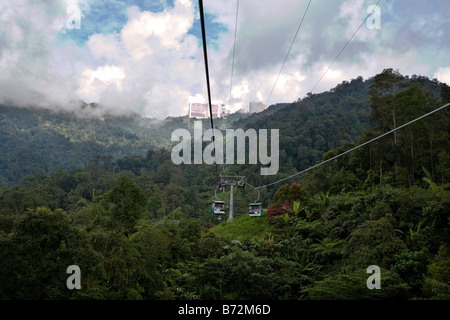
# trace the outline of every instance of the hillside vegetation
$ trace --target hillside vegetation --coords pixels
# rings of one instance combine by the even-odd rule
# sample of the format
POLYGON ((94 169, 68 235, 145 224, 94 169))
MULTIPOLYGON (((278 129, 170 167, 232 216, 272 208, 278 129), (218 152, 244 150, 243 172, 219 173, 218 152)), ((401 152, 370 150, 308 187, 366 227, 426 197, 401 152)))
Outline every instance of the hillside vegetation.
MULTIPOLYGON (((227 214, 220 221, 210 213, 212 199, 228 200, 229 191, 214 193, 215 165, 174 165, 166 148, 145 150, 144 154, 130 154, 117 158, 99 153, 75 170, 50 170, 24 177, 20 183, 8 183, 0 189, 0 299, 343 299, 450 299, 450 110, 438 113, 358 150, 302 175, 260 190, 260 200, 266 210, 263 217, 251 218, 246 215, 247 205, 259 197, 251 187, 235 188, 234 197, 235 220, 227 223, 227 214), (81 271, 81 290, 68 290, 66 268, 77 264, 81 271), (370 265, 380 266, 382 290, 369 290, 366 285, 370 265)), ((366 81, 360 78, 341 84, 329 92, 309 96, 294 103, 280 106, 259 114, 218 121, 218 128, 280 128, 281 173, 272 177, 261 177, 258 165, 234 165, 225 168, 225 174, 245 174, 249 183, 256 186, 275 181, 339 154, 352 147, 450 102, 450 87, 423 77, 405 77, 394 70, 388 69, 366 81)), ((3 140, 5 145, 12 139, 47 133, 56 132, 57 125, 48 118, 22 134, 3 140)), ((65 122, 58 133, 69 147, 84 139, 65 122)), ((21 121, 14 114, 24 117, 23 110, 8 109, 9 115, 2 120, 10 132, 22 132, 13 126, 21 121)), ((137 129, 132 133, 140 139, 124 138, 124 145, 135 151, 143 147, 145 130, 137 129)), ((176 126, 192 129, 193 121, 185 118, 171 118, 156 137, 176 126)), ((3 153, 2 164, 20 158, 9 145, 10 159, 3 153)), ((45 161, 24 158, 24 165, 40 167, 45 161)), ((105 140, 96 144, 107 148, 118 148, 114 140, 105 140)), ((85 123, 86 130, 107 132, 107 127, 91 125, 85 123)), ((43 144, 43 160, 55 154, 43 144)))

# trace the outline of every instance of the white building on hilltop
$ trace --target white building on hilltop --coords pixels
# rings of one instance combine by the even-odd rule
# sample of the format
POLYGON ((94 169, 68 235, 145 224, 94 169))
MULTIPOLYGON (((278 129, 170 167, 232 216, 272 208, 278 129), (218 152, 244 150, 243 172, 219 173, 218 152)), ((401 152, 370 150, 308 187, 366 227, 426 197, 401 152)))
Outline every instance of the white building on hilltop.
MULTIPOLYGON (((195 118, 202 119, 209 118, 210 115, 209 106, 207 103, 189 103, 189 118, 195 118)), ((216 104, 212 104, 211 106, 213 119, 214 118, 216 118, 225 117, 230 114, 230 110, 223 104, 220 105, 216 104)))

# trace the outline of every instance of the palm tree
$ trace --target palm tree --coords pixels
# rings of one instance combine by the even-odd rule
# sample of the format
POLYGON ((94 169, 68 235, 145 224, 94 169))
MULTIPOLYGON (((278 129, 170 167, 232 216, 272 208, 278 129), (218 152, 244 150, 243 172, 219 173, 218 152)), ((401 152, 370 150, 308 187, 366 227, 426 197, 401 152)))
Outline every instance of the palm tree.
POLYGON ((311 251, 315 254, 315 259, 319 261, 328 261, 332 258, 336 256, 341 254, 343 245, 346 240, 340 239, 333 239, 329 237, 326 237, 318 243, 315 243, 310 246, 311 251))

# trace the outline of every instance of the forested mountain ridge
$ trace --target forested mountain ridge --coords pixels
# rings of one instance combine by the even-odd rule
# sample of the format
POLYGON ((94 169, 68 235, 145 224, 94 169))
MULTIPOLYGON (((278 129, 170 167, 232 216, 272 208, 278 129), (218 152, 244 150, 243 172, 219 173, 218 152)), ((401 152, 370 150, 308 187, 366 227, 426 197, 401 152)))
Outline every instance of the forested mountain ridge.
POLYGON ((132 129, 136 127, 132 118, 104 117, 80 117, 75 114, 64 111, 56 112, 40 108, 23 108, 0 106, 0 143, 2 152, 0 156, 0 184, 16 184, 24 177, 40 172, 48 173, 60 169, 71 170, 84 166, 97 155, 104 155, 109 154, 115 158, 119 158, 131 153, 145 154, 146 150, 155 147, 154 141, 140 139, 132 129))
MULTIPOLYGON (((63 170, 27 176, 20 185, 0 187, 0 298, 5 299, 356 299, 450 299, 450 141, 450 109, 444 111, 303 175, 261 190, 260 200, 267 210, 262 218, 247 217, 247 207, 257 196, 252 188, 235 188, 235 221, 227 222, 211 215, 211 201, 215 199, 214 188, 215 167, 206 165, 174 165, 167 149, 149 150, 142 156, 128 156, 115 160, 110 157, 97 156, 82 168, 69 172, 63 170), (68 290, 66 267, 75 264, 81 268, 82 290, 68 290), (369 290, 366 285, 369 265, 378 265, 381 271, 381 290, 369 290)), ((281 173, 267 180, 259 175, 254 165, 230 166, 225 169, 230 174, 244 174, 254 187, 284 177, 312 163, 337 155, 355 145, 387 131, 450 101, 450 90, 446 85, 421 77, 404 77, 392 69, 388 69, 365 82, 360 78, 341 84, 330 92, 309 96, 292 104, 270 110, 270 117, 264 117, 265 112, 241 119, 217 121, 218 128, 280 128, 280 152, 282 159, 281 173), (294 145, 308 139, 305 152, 299 153, 294 145), (315 152, 314 157, 300 160, 302 153, 315 152), (341 129, 341 116, 350 127, 341 129)), ((174 126, 192 128, 192 121, 185 118, 165 119, 174 126)), ((228 190, 215 196, 227 202, 228 190)))
MULTIPOLYGON (((309 94, 304 98, 298 100, 275 112, 269 117, 265 117, 263 113, 234 122, 234 127, 255 128, 280 128, 280 149, 285 150, 286 154, 281 155, 281 162, 292 161, 291 165, 299 170, 305 169, 321 160, 323 154, 329 151, 349 144, 356 145, 370 121, 371 115, 371 109, 369 101, 369 93, 374 77, 365 80, 361 77, 348 81, 344 81, 329 91, 318 94, 309 94)), ((430 80, 424 76, 402 76, 395 90, 399 91, 403 89, 416 86, 422 88, 437 99, 441 97, 441 89, 449 86, 434 80, 430 80)))
MULTIPOLYGON (((55 170, 62 169, 68 171, 84 166, 96 156, 111 156, 113 160, 128 156, 144 156, 148 149, 170 148, 173 144, 170 140, 172 131, 180 127, 192 130, 194 119, 183 117, 166 118, 160 121, 143 117, 131 112, 127 115, 99 115, 95 106, 85 105, 77 111, 52 111, 47 109, 28 107, 19 108, 2 105, 0 111, 0 185, 13 185, 19 183, 22 178, 39 172, 50 173, 55 170)), ((216 119, 215 124, 218 129, 223 130, 229 128, 280 129, 280 158, 281 172, 290 173, 292 168, 301 170, 320 161, 323 153, 347 144, 356 144, 368 124, 370 116, 370 107, 368 101, 369 88, 373 79, 364 80, 360 77, 349 82, 345 81, 330 91, 308 96, 293 103, 278 104, 270 106, 263 112, 251 115, 233 114, 226 119, 216 119)), ((402 78, 402 86, 412 86, 417 85, 431 92, 436 96, 440 96, 440 89, 444 84, 422 77, 415 76, 402 78)), ((203 129, 209 128, 209 119, 203 121, 203 129)))
MULTIPOLYGON (((89 105, 77 111, 53 110, 34 107, 13 107, 0 105, 0 147, 2 151, 0 155, 0 185, 13 185, 19 183, 22 178, 40 172, 49 173, 60 169, 68 171, 83 167, 97 156, 109 156, 115 160, 128 156, 144 156, 149 149, 169 148, 172 144, 170 140, 172 131, 178 128, 186 127, 189 122, 188 117, 167 118, 163 120, 144 118, 137 114, 131 112, 125 115, 103 114, 96 113, 89 105)), ((233 115, 235 119, 242 115, 233 115)))
POLYGON ((316 163, 320 160, 323 153, 348 143, 356 143, 368 123, 370 112, 367 97, 371 79, 364 81, 361 77, 339 85, 330 91, 318 94, 309 94, 303 99, 297 101, 276 112, 269 117, 262 115, 238 121, 234 125, 249 128, 278 128, 280 132, 280 149, 285 150, 286 154, 281 154, 281 164, 289 160, 292 161, 292 166, 301 170, 316 163))

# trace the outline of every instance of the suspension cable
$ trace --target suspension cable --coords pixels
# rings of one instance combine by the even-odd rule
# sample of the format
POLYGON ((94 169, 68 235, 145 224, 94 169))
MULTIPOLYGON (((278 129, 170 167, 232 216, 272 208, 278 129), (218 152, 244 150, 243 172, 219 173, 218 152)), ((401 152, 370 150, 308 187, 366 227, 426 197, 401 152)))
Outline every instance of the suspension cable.
POLYGON ((273 92, 275 88, 281 73, 283 69, 291 50, 296 39, 300 29, 303 23, 305 17, 307 13, 310 6, 312 0, 310 0, 306 9, 299 25, 293 39, 286 56, 283 62, 280 70, 276 78, 275 82, 267 99, 266 103, 266 107, 268 107, 268 104, 273 92))
MULTIPOLYGON (((238 20, 239 4, 239 0, 237 0, 236 9, 235 25, 234 36, 233 47, 232 62, 231 69, 230 84, 229 103, 229 108, 231 108, 232 95, 233 81, 234 70, 235 54, 236 43, 237 31, 238 20)), ((226 165, 224 161, 222 168, 224 173, 226 165)))
MULTIPOLYGON (((214 150, 216 151, 215 143, 214 126, 212 109, 211 96, 210 84, 209 73, 208 63, 207 50, 206 36, 205 27, 205 23, 203 7, 203 1, 199 0, 199 9, 201 26, 202 36, 203 47, 204 59, 206 78, 207 88, 208 102, 210 114, 210 121, 212 132, 212 138, 214 145, 214 150)), ((219 179, 218 171, 217 166, 217 161, 215 161, 215 168, 217 180, 219 179)))
POLYGON ((368 14, 364 20, 359 26, 349 39, 341 50, 319 79, 309 92, 312 93, 312 92, 317 86, 321 81, 339 57, 349 44, 356 34, 367 20, 374 12, 375 11, 375 7, 377 7, 381 1, 382 0, 379 0, 373 10, 368 14))
POLYGON ((257 187, 253 187, 247 183, 245 183, 254 189, 259 189, 273 185, 305 173, 309 171, 341 157, 347 154, 365 146, 374 142, 384 137, 410 125, 429 116, 450 106, 450 103, 447 104, 417 118, 394 129, 361 144, 333 157, 294 174, 271 183, 257 187))
POLYGON ((236 40, 237 30, 238 18, 239 4, 239 0, 237 0, 236 11, 235 25, 234 36, 233 48, 232 61, 231 73, 230 82, 230 86, 229 103, 230 108, 231 106, 232 92, 233 80, 234 68, 235 54, 236 40))

